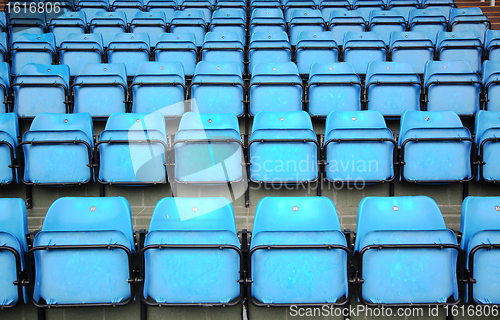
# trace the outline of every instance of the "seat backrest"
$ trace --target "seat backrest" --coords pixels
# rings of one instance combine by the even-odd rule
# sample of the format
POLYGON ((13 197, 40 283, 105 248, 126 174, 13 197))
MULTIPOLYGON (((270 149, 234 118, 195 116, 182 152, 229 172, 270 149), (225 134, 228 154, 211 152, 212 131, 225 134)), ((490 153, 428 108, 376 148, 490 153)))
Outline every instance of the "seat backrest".
POLYGON ((279 32, 270 33, 262 32, 256 32, 252 33, 250 39, 250 43, 258 41, 289 41, 287 32, 281 31, 279 32))
POLYGON ((374 31, 364 32, 353 32, 349 31, 344 34, 343 45, 345 48, 347 44, 347 43, 351 41, 355 42, 356 41, 383 41, 381 37, 378 32, 374 31))
POLYGON ((122 197, 64 197, 56 200, 50 207, 45 217, 42 228, 42 232, 59 231, 67 231, 71 232, 86 231, 120 231, 127 237, 130 242, 131 248, 134 248, 133 229, 131 211, 128 201, 122 197))
POLYGON ((243 39, 241 39, 241 37, 240 33, 236 32, 207 32, 205 35, 204 42, 239 42, 243 44, 243 39))
POLYGON ((356 75, 354 67, 350 62, 330 63, 322 63, 316 62, 312 64, 310 74, 310 79, 315 75, 336 75, 341 74, 352 75, 356 75))
POLYGON ((10 67, 8 63, 6 62, 2 62, 4 63, 0 63, 0 79, 4 81, 4 83, 6 86, 6 88, 9 88, 10 84, 10 67))
POLYGON ((163 230, 166 231, 229 231, 237 235, 233 208, 231 202, 223 197, 186 198, 182 197, 170 197, 161 199, 156 205, 151 220, 149 231, 163 230))
POLYGON ((360 244, 364 237, 368 232, 380 230, 390 231, 397 230, 432 230, 447 229, 441 212, 436 202, 432 199, 426 196, 405 196, 403 197, 367 197, 362 199, 358 207, 355 252, 360 250, 360 244))
POLYGON ((395 31, 391 33, 390 38, 390 46, 394 45, 395 42, 400 41, 410 41, 414 40, 423 41, 431 41, 425 33, 417 31, 403 32, 399 31, 395 31))
POLYGON ((93 127, 91 115, 87 113, 61 114, 47 113, 39 113, 34 119, 30 127, 29 131, 67 131, 76 130, 84 132, 92 143, 93 145, 93 127))
POLYGON ((21 70, 18 76, 44 76, 42 75, 49 76, 56 76, 62 78, 68 88, 70 77, 70 70, 68 66, 64 64, 62 65, 46 65, 42 64, 28 63, 21 70))
POLYGON ((298 34, 297 43, 301 41, 332 41, 336 44, 334 37, 332 32, 324 31, 326 32, 312 32, 302 31, 298 34))
POLYGON ((59 15, 55 17, 51 20, 51 22, 55 20, 80 20, 84 23, 86 24, 87 22, 85 12, 81 11, 77 11, 73 12, 66 12, 61 15, 59 15))
MULTIPOLYGON (((18 241, 23 251, 26 252, 28 251, 26 236, 28 232, 28 228, 26 206, 25 202, 21 199, 13 198, 0 198, 0 208, 2 208, 0 211, 0 232, 4 232, 12 234, 18 241)), ((1 114, 0 117, 0 130, 2 130, 1 127, 1 114)))
POLYGON ((179 126, 179 130, 219 130, 230 129, 234 130, 240 134, 239 128, 239 124, 236 115, 227 113, 225 114, 203 114, 191 112, 186 112, 182 117, 179 126))
POLYGON ((240 10, 219 9, 214 11, 212 15, 212 19, 239 19, 237 18, 244 20, 245 18, 241 10, 240 10))
POLYGON ((452 21, 456 18, 461 16, 474 15, 483 15, 481 8, 477 7, 472 7, 470 8, 451 8, 450 13, 450 21, 452 21))
POLYGON ((115 113, 111 115, 108 119, 106 123, 105 130, 135 131, 141 130, 146 131, 154 130, 160 132, 165 142, 167 136, 165 122, 163 115, 159 112, 153 112, 148 114, 138 113, 115 113))
POLYGON ((275 112, 262 111, 256 114, 254 120, 252 128, 252 133, 258 130, 283 130, 292 129, 309 130, 313 131, 312 121, 308 113, 304 111, 275 112))
POLYGON ((103 44, 103 42, 102 35, 99 33, 81 34, 75 33, 71 33, 66 36, 61 45, 62 47, 64 43, 73 42, 85 42, 96 43, 102 50, 103 44))
POLYGON ((461 244, 461 248, 467 252, 473 248, 468 248, 469 241, 473 235, 480 231, 489 230, 500 230, 500 197, 481 197, 469 196, 464 200, 462 205, 461 224, 460 230, 462 234, 461 244))
POLYGON ((379 111, 373 110, 366 110, 364 111, 334 111, 330 113, 327 117, 325 127, 325 137, 331 131, 335 129, 344 129, 371 128, 387 128, 387 126, 383 116, 379 111))
POLYGON ((194 19, 192 20, 198 19, 205 20, 205 15, 203 11, 202 10, 198 10, 180 11, 178 10, 174 12, 173 16, 173 20, 176 19, 194 19))
POLYGON ((381 18, 385 20, 379 20, 382 21, 386 20, 386 19, 390 17, 392 21, 397 21, 406 20, 402 14, 397 10, 395 9, 387 10, 373 9, 375 10, 371 10, 369 17, 369 22, 374 22, 373 20, 380 18, 381 18))
POLYGON ((307 18, 307 19, 311 18, 312 19, 318 19, 322 20, 323 18, 322 14, 320 10, 310 9, 296 9, 291 11, 290 20, 291 21, 298 18, 301 19, 307 18))
POLYGON ((147 45, 147 47, 151 47, 150 46, 149 36, 148 33, 141 32, 143 33, 117 33, 113 36, 112 41, 109 46, 111 46, 113 42, 120 42, 139 43, 143 43, 147 45))
POLYGON ((492 41, 496 40, 500 40, 500 30, 487 30, 485 34, 485 47, 488 48, 492 41))
POLYGON ((195 76, 200 75, 209 75, 218 76, 222 75, 241 76, 242 72, 239 65, 235 62, 211 62, 201 61, 197 63, 195 70, 195 76))
POLYGON ((14 113, 0 113, 0 132, 4 132, 8 134, 7 135, 11 137, 13 142, 15 143, 14 148, 17 144, 17 138, 19 135, 19 128, 17 115, 14 113))
POLYGON ((159 38, 158 42, 188 42, 194 44, 196 43, 196 39, 194 33, 190 32, 187 32, 183 33, 162 33, 159 38))
POLYGON ((126 83, 127 76, 125 64, 121 63, 109 63, 107 64, 87 64, 83 65, 78 76, 104 76, 108 75, 119 76, 121 77, 124 83, 126 83))
POLYGON ((97 11, 94 16, 94 17, 91 22, 91 24, 98 20, 108 20, 114 24, 116 23, 120 23, 124 25, 126 25, 127 21, 125 12, 121 11, 108 12, 102 11, 97 11))
POLYGON ((411 129, 419 128, 423 129, 427 128, 431 129, 436 128, 462 128, 463 125, 458 114, 452 111, 420 111, 406 110, 401 117, 401 122, 399 136, 399 145, 403 144, 405 137, 405 133, 411 129))
POLYGON ((257 8, 252 11, 251 16, 252 19, 257 18, 280 18, 284 19, 283 12, 281 9, 275 8, 257 8))
POLYGON ((332 10, 329 18, 331 22, 334 18, 335 20, 336 21, 341 21, 341 19, 349 18, 361 19, 364 21, 363 15, 362 14, 360 10, 356 9, 354 10, 346 10, 348 11, 342 10, 332 10), (340 18, 340 19, 336 19, 336 18, 340 18))
POLYGON ((369 80, 371 76, 378 75, 394 75, 392 74, 410 75, 408 74, 416 75, 412 68, 410 64, 406 62, 389 62, 375 61, 371 61, 368 65, 366 79, 369 80))
POLYGON ((55 49, 56 45, 55 44, 55 37, 53 33, 34 34, 28 33, 22 33, 15 39, 12 45, 13 47, 17 44, 22 43, 28 44, 26 43, 41 44, 47 44, 53 48, 55 49))
POLYGON ((440 21, 447 21, 446 17, 440 9, 436 8, 427 8, 425 9, 412 9, 410 12, 409 19, 409 23, 414 22, 414 19, 425 19, 425 21, 433 20, 440 21))
POLYGON ((135 13, 133 18, 132 21, 133 24, 134 20, 134 19, 145 20, 161 20, 164 24, 166 19, 165 14, 163 11, 160 11, 146 12, 139 11, 135 13))
POLYGON ((299 76, 298 68, 296 64, 292 62, 286 62, 282 63, 260 63, 255 66, 252 73, 252 77, 264 75, 269 76, 293 75, 299 76))
POLYGON ((185 76, 182 64, 178 61, 172 62, 153 62, 144 62, 139 65, 138 69, 137 76, 150 75, 175 75, 181 77, 184 83, 185 76))
POLYGON ((260 232, 264 232, 269 231, 273 232, 288 231, 308 231, 312 232, 319 231, 341 231, 336 209, 334 203, 329 198, 323 197, 265 197, 259 201, 255 214, 254 226, 252 232, 252 239, 260 232))
POLYGON ((482 71, 482 76, 483 82, 485 85, 492 80, 495 80, 500 77, 500 61, 497 61, 485 60, 483 64, 482 71), (497 76, 493 79, 489 78, 493 75, 497 76))
POLYGON ((494 128, 500 129, 500 112, 480 110, 476 113, 475 120, 475 141, 478 146, 480 145, 482 140, 484 139, 483 135, 486 130, 494 128))
POLYGON ((459 73, 461 74, 468 73, 473 74, 472 68, 467 61, 428 61, 425 66, 424 75, 424 82, 426 83, 429 81, 430 77, 441 74, 459 73))
MULTIPOLYGON (((467 30, 463 31, 455 32, 450 32, 440 31, 437 35, 437 40, 436 44, 437 48, 438 48, 443 45, 445 41, 450 40, 467 40, 472 41, 477 40, 479 45, 480 43, 480 39, 475 36, 471 31, 467 30)), ((448 44, 454 44, 452 43, 445 43, 448 44)))

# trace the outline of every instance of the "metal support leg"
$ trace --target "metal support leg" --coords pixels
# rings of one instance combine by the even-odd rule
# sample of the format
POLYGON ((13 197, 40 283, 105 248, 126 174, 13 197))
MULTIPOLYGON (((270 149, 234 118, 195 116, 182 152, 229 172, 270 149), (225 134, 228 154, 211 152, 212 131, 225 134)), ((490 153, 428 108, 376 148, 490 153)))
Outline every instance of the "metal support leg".
POLYGON ((32 203, 33 199, 32 194, 32 187, 31 185, 27 185, 26 188, 26 207, 27 209, 31 209, 32 207, 32 203))
POLYGON ((140 306, 140 314, 141 320, 147 320, 147 305, 141 301, 140 306))
POLYGON ((395 185, 394 181, 391 181, 389 184, 389 196, 392 197, 394 196, 394 183, 395 185))
POLYGON ((463 185, 463 198, 464 200, 467 196, 468 198, 469 192, 469 182, 464 182, 463 185))
POLYGON ((103 184, 101 184, 99 185, 100 191, 100 197, 105 197, 105 189, 103 184))

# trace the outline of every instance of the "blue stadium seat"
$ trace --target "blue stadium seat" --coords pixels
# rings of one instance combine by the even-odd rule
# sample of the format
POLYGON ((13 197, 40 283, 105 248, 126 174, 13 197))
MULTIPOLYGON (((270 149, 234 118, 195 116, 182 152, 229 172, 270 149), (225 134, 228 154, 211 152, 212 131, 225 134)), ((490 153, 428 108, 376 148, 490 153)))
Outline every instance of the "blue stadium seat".
POLYGON ((303 90, 303 84, 296 65, 291 61, 286 63, 265 63, 257 64, 254 69, 251 77, 249 90, 250 104, 250 115, 254 115, 261 111, 277 111, 281 112, 290 111, 297 111, 302 110, 303 90))
POLYGON ((393 117, 401 116, 404 111, 408 110, 412 110, 416 111, 420 110, 420 105, 422 86, 420 78, 413 70, 410 64, 403 62, 384 62, 374 61, 369 63, 366 76, 365 85, 365 101, 367 101, 367 110, 377 110, 385 116, 393 117))
POLYGON ((334 111, 329 114, 326 120, 325 135, 323 146, 324 153, 326 157, 326 178, 331 181, 355 182, 364 183, 393 181, 395 176, 394 164, 397 160, 397 143, 394 139, 393 133, 388 129, 382 114, 377 111, 334 111))
POLYGON ((137 74, 134 78, 131 86, 132 102, 132 113, 148 113, 158 111, 166 117, 181 117, 185 110, 184 102, 186 93, 184 71, 180 62, 144 62, 139 67, 137 74))
MULTIPOLYGON (((196 15, 199 11, 203 12, 204 21, 207 23, 210 23, 212 16, 212 4, 210 0, 183 0, 179 5, 181 10, 187 13, 197 12, 196 13, 196 15)), ((175 15, 174 13, 174 17, 175 19, 175 15)))
MULTIPOLYGON (((214 13, 216 12, 235 11, 239 12, 246 22, 247 12, 247 1, 243 0, 218 0, 215 5, 215 9, 214 13)), ((214 23, 213 19, 215 18, 213 13, 211 23, 214 23)))
POLYGON ((54 34, 56 46, 59 47, 64 39, 70 34, 84 34, 87 30, 87 21, 84 12, 68 12, 61 15, 55 17, 47 24, 48 28, 48 31, 54 34))
POLYGON ((305 111, 271 112, 262 111, 255 115, 249 142, 250 164, 250 180, 254 182, 262 182, 280 185, 314 182, 318 179, 318 156, 320 147, 309 116, 305 111))
POLYGON ((171 306, 182 304, 188 304, 218 306, 227 306, 234 305, 240 301, 242 293, 238 281, 243 277, 240 273, 240 246, 235 225, 234 211, 230 202, 225 198, 195 198, 173 197, 160 200, 155 207, 151 221, 149 232, 146 237, 144 255, 145 263, 144 298, 151 297, 156 304, 171 306), (178 248, 169 250, 169 246, 175 246, 178 248), (206 271, 210 269, 210 275, 206 276, 206 271))
POLYGON ((392 9, 394 10, 372 10, 370 13, 369 20, 368 22, 370 31, 374 31, 379 33, 384 43, 388 45, 390 42, 390 37, 392 32, 402 32, 406 31, 407 24, 406 23, 406 19, 398 10, 392 9))
POLYGON ((250 43, 248 51, 249 63, 249 74, 253 73, 253 70, 256 65, 262 63, 283 63, 291 61, 291 46, 286 32, 269 33, 259 32, 255 32, 251 34, 250 43))
POLYGON ((10 113, 0 113, 0 186, 12 183, 13 182, 17 182, 17 170, 14 165, 17 158, 17 148, 19 132, 19 128, 17 115, 10 113))
POLYGON ((4 108, 0 107, 0 114, 9 112, 9 108, 10 102, 9 104, 10 88, 10 68, 8 63, 7 62, 3 62, 1 63, 0 64, 0 104, 4 104, 4 108))
POLYGON ((321 0, 319 3, 318 9, 322 12, 323 17, 325 21, 329 21, 331 14, 332 11, 344 12, 345 14, 351 8, 351 4, 349 0, 321 0))
POLYGON ((237 63, 231 62, 208 62, 202 61, 197 64, 195 74, 189 88, 191 103, 191 111, 201 113, 213 114, 226 113, 231 113, 237 116, 242 116, 245 111, 244 105, 245 95, 244 97, 245 89, 242 76, 242 73, 237 63))
POLYGON ((203 11, 199 10, 190 10, 186 11, 176 11, 173 16, 170 26, 170 32, 175 34, 184 33, 190 33, 194 34, 195 38, 195 42, 197 47, 201 47, 203 43, 204 37, 207 29, 206 24, 205 16, 203 11))
POLYGON ((164 12, 160 11, 156 12, 137 12, 132 19, 130 25, 130 33, 146 33, 149 35, 150 45, 153 46, 157 43, 161 35, 162 34, 167 32, 167 21, 164 12))
POLYGON ((18 36, 16 40, 12 44, 10 51, 12 60, 11 67, 11 73, 15 75, 19 74, 24 66, 29 63, 36 63, 49 65, 56 62, 56 50, 54 34, 50 33, 32 34, 25 33, 18 36))
POLYGON ((345 33, 349 31, 352 32, 362 32, 366 31, 366 25, 365 20, 362 15, 361 11, 357 10, 342 11, 340 10, 333 10, 330 15, 329 20, 329 29, 334 35, 335 39, 337 43, 342 45, 345 33))
POLYGON ((408 23, 410 31, 417 31, 425 33, 430 40, 431 40, 433 44, 436 44, 437 38, 437 33, 447 31, 448 27, 448 16, 445 16, 440 9, 436 8, 429 8, 425 9, 411 9, 408 23))
MULTIPOLYGON (((49 23, 53 19, 70 12, 75 12, 76 10, 74 5, 73 0, 39 0, 38 3, 43 3, 44 7, 46 22, 49 23)), ((37 6, 41 6, 40 4, 37 6)))
POLYGON ((438 33, 436 46, 437 60, 440 61, 467 61, 474 72, 481 72, 482 46, 481 41, 470 31, 463 31, 461 32, 442 32, 438 33))
POLYGON ((316 33, 303 31, 299 33, 296 48, 296 59, 299 72, 302 75, 309 75, 311 67, 315 62, 326 63, 331 63, 338 62, 338 57, 339 51, 338 46, 331 32, 320 32, 316 33))
POLYGON ((208 32, 205 36, 203 47, 201 52, 203 61, 216 63, 225 62, 234 62, 238 65, 242 73, 244 72, 245 68, 244 62, 245 54, 245 50, 244 46, 245 42, 245 37, 241 37, 238 32, 208 32))
MULTIPOLYGON (((252 10, 251 14, 250 27, 250 36, 252 36, 255 32, 268 33, 286 32, 286 24, 284 19, 283 12, 280 8, 260 8, 252 10)), ((271 3, 271 1, 261 1, 261 3, 271 3)), ((279 1, 276 2, 279 4, 279 1)))
POLYGON ((411 9, 420 8, 420 4, 419 0, 388 0, 387 3, 387 9, 390 10, 396 10, 400 12, 398 13, 401 13, 407 22, 409 19, 411 9))
POLYGON ((281 1, 279 0, 250 0, 250 8, 253 13, 253 10, 263 8, 270 9, 274 9, 281 8, 281 1))
POLYGON ((308 10, 296 9, 291 11, 290 17, 290 21, 288 21, 290 39, 290 43, 293 47, 297 44, 299 34, 304 31, 309 32, 317 33, 322 32, 326 30, 326 25, 320 10, 308 10))
MULTIPOLYGON (((19 4, 19 12, 15 12, 13 7, 11 8, 10 12, 7 17, 8 21, 7 26, 7 32, 9 35, 9 45, 13 46, 12 45, 19 35, 27 33, 30 34, 43 34, 46 30, 46 21, 45 14, 37 12, 32 13, 28 10, 24 10, 25 2, 28 9, 30 4, 31 3, 22 1, 17 4, 19 4)), ((15 5, 15 3, 10 2, 11 6, 15 5)))
POLYGON ((94 17, 91 21, 89 25, 89 31, 92 33, 99 33, 102 35, 104 47, 108 47, 113 38, 116 33, 123 33, 127 32, 127 21, 124 12, 97 12, 94 17))
POLYGON ((169 24, 171 21, 173 17, 174 13, 177 9, 177 0, 145 0, 143 1, 144 5, 144 8, 146 12, 162 12, 165 16, 165 21, 169 24))
POLYGON ((465 252, 467 256, 467 261, 468 277, 475 280, 473 284, 469 283, 467 286, 465 297, 466 302, 482 305, 488 304, 497 305, 500 303, 500 294, 498 268, 500 241, 500 218, 498 212, 500 209, 500 197, 467 197, 464 201, 462 207, 461 226, 460 230, 462 234, 461 247, 465 252))
POLYGON ((197 47, 194 33, 181 33, 175 34, 165 33, 160 36, 153 52, 155 61, 162 62, 179 62, 182 64, 185 76, 193 76, 195 70, 197 59, 197 47))
POLYGON ((475 146, 468 129, 464 127, 458 115, 452 111, 406 111, 402 116, 398 144, 401 148, 401 178, 406 181, 415 182, 459 182, 472 180, 474 173, 471 162, 475 146))
POLYGON ((493 111, 500 111, 499 103, 500 101, 500 61, 485 61, 483 64, 482 74, 483 82, 485 103, 484 104, 484 110, 493 111))
MULTIPOLYGON (((242 42, 245 44, 246 42, 246 9, 244 13, 240 10, 218 9, 213 14, 209 29, 212 32, 224 33, 226 34, 230 33, 235 32, 239 34, 242 42)), ((237 1, 226 1, 222 3, 242 3, 237 1)))
POLYGON ((370 12, 373 10, 377 9, 384 10, 386 6, 384 1, 382 0, 354 0, 353 3, 353 9, 355 9, 359 10, 361 14, 365 21, 368 21, 370 16, 370 12))
POLYGON ((233 114, 203 114, 188 112, 182 116, 172 147, 174 151, 174 179, 170 178, 170 182, 206 184, 211 185, 233 183, 241 181, 246 178, 242 144, 237 117, 233 114))
POLYGON ((485 34, 484 51, 485 49, 485 60, 500 61, 500 31, 498 30, 487 30, 485 34))
POLYGON ((487 111, 481 110, 476 114, 475 123, 475 142, 478 147, 479 165, 477 178, 485 181, 494 182, 500 181, 500 168, 497 160, 500 153, 500 145, 496 143, 499 139, 500 127, 500 112, 496 111, 487 111))
POLYGON ((27 63, 15 78, 11 88, 13 92, 14 98, 13 112, 22 118, 32 118, 43 112, 56 113, 69 113, 69 100, 68 96, 69 92, 70 71, 68 65, 47 65, 27 63))
POLYGON ((294 14, 293 12, 296 10, 312 10, 316 9, 317 5, 315 0, 281 0, 283 10, 288 23, 294 14))
POLYGON ((480 108, 480 94, 482 85, 480 77, 473 71, 468 62, 464 61, 428 61, 424 73, 424 79, 426 110, 430 111, 445 110, 452 110, 461 115, 474 115, 480 108))
POLYGON ((250 250, 251 254, 251 298, 253 303, 262 306, 296 305, 305 304, 341 304, 350 296, 349 292, 348 275, 350 256, 345 237, 341 231, 337 212, 334 203, 326 197, 265 197, 259 203, 256 210, 250 250))
POLYGON ((390 37, 389 51, 391 55, 391 61, 396 62, 404 62, 410 64, 414 72, 423 75, 425 68, 426 61, 432 61, 434 56, 434 48, 433 43, 424 32, 412 31, 410 32, 393 32, 390 37))
POLYGON ((32 297, 37 304, 43 306, 75 304, 118 306, 127 304, 133 300, 133 284, 128 281, 131 277, 132 256, 135 251, 133 235, 131 211, 128 201, 121 197, 67 197, 56 200, 50 207, 46 215, 41 231, 35 236, 33 247, 36 280, 32 297))
POLYGON ((363 280, 359 292, 359 299, 370 306, 396 305, 445 304, 451 298, 457 301, 459 297, 459 285, 457 277, 457 253, 460 249, 457 245, 457 238, 452 230, 447 229, 442 215, 436 202, 429 197, 419 196, 415 197, 365 197, 358 206, 355 252, 360 252, 359 277, 363 280))
POLYGON ((421 7, 424 9, 439 9, 446 18, 448 20, 450 16, 450 12, 452 8, 456 8, 455 1, 453 0, 422 0, 421 3, 421 7))
MULTIPOLYGON (((26 207, 25 202, 21 199, 5 198, 0 200, 0 205, 2 209, 0 212, 0 242, 3 244, 0 247, 0 288, 3 288, 0 292, 0 308, 9 308, 25 301, 24 290, 19 282, 21 273, 24 269, 25 261, 25 254, 28 250, 26 236, 28 233, 28 228, 26 207), (14 284, 17 280, 18 284, 14 284)), ((0 119, 0 127, 2 122, 0 119)))
POLYGON ((138 13, 142 12, 143 6, 143 1, 141 0, 110 0, 109 5, 110 3, 110 11, 117 12, 124 12, 128 23, 132 23, 131 22, 134 17, 136 13, 138 13))
POLYGON ((92 169, 93 128, 91 116, 87 113, 71 114, 60 114, 42 113, 34 118, 29 130, 24 133, 21 144, 24 157, 24 174, 22 180, 24 184, 49 185, 78 185, 86 183, 92 180, 92 169))
POLYGON ((320 117, 325 118, 331 111, 354 111, 361 110, 361 93, 362 91, 360 77, 355 73, 354 68, 351 63, 346 62, 341 63, 332 63, 328 64, 316 63, 312 65, 307 88, 306 89, 308 99, 307 110, 312 117, 320 117))
POLYGON ((99 140, 96 144, 96 154, 98 169, 97 179, 100 183, 107 184, 136 185, 166 183, 166 162, 168 146, 164 116, 158 112, 148 113, 116 113, 111 115, 107 121, 105 129, 99 136, 99 140))
POLYGON ((343 43, 344 61, 349 62, 353 65, 357 74, 362 75, 366 74, 369 62, 374 61, 386 61, 387 52, 387 48, 383 40, 377 32, 346 32, 344 36, 343 43))
POLYGON ((92 21, 96 17, 101 16, 101 17, 109 11, 110 7, 108 0, 79 0, 75 5, 75 10, 84 12, 88 21, 92 21))
POLYGON ((487 15, 483 14, 482 10, 478 7, 473 8, 452 8, 450 12, 449 22, 450 28, 452 32, 471 31, 483 44, 485 39, 485 32, 492 26, 488 19, 487 15))
POLYGON ((135 76, 138 68, 141 63, 146 62, 150 60, 150 45, 148 33, 118 33, 113 36, 113 40, 109 44, 106 50, 107 59, 109 63, 121 63, 125 64, 128 77, 129 76, 135 76))
POLYGON ((125 65, 121 63, 115 64, 85 64, 75 79, 72 86, 73 102, 73 112, 77 113, 86 112, 95 118, 106 118, 115 113, 126 112, 126 102, 128 97, 127 76, 125 65))
POLYGON ((58 49, 60 63, 68 65, 70 69, 70 75, 74 77, 74 76, 78 75, 83 65, 90 63, 104 63, 104 49, 102 36, 98 33, 84 34, 74 34, 68 34, 66 38, 63 40, 58 49))

